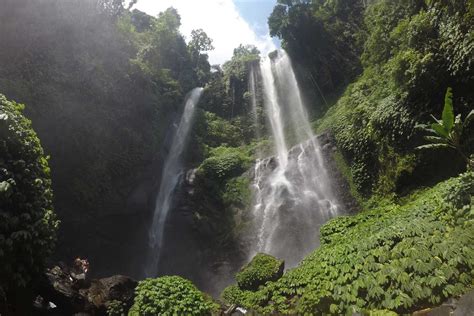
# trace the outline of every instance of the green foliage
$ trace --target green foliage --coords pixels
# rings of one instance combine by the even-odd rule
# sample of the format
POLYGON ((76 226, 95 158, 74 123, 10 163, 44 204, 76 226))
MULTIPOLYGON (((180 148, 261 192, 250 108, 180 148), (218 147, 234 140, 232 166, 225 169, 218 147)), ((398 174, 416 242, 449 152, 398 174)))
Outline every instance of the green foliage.
POLYGON ((229 285, 231 286, 226 287, 221 294, 221 298, 225 303, 232 304, 236 304, 240 306, 244 305, 245 303, 245 291, 241 290, 238 285, 229 285))
POLYGON ((359 57, 362 51, 365 26, 363 22, 364 1, 360 0, 350 1, 333 1, 313 0, 311 1, 279 1, 268 20, 270 35, 282 38, 282 45, 294 59, 304 66, 297 70, 304 86, 311 90, 316 90, 315 99, 319 105, 325 101, 325 96, 335 94, 360 72, 361 65, 359 57))
POLYGON ((55 244, 55 236, 58 225, 52 204, 53 194, 51 188, 50 169, 39 140, 32 128, 31 122, 23 115, 24 105, 9 101, 0 93, 0 259, 1 263, 0 268, 0 293, 5 292, 7 299, 20 299, 15 292, 19 290, 25 290, 38 276, 43 270, 46 258, 53 252, 55 244))
MULTIPOLYGON (((276 282, 268 283, 243 301, 244 306, 262 313, 303 314, 324 314, 339 315, 364 310, 390 310, 399 313, 409 313, 421 307, 437 305, 448 298, 468 292, 474 278, 474 252, 472 245, 474 238, 474 173, 470 172, 439 184, 431 189, 416 193, 399 204, 390 203, 354 216, 337 218, 327 223, 321 230, 322 245, 310 255, 296 268, 289 271, 276 282)), ((228 296, 240 299, 239 293, 234 288, 228 296)))
POLYGON ((201 292, 189 281, 178 276, 165 276, 157 279, 148 279, 140 281, 136 289, 136 295, 134 304, 129 312, 129 316, 144 316, 167 315, 211 315, 212 311, 217 310, 217 305, 213 301, 209 299, 201 292))
POLYGON ((241 290, 250 290, 254 291, 258 289, 259 286, 264 284, 269 281, 275 281, 279 279, 283 273, 284 266, 284 262, 270 255, 259 253, 245 266, 241 270, 236 276, 236 280, 238 285, 241 290))
POLYGON ((452 88, 448 88, 445 97, 445 101, 441 119, 432 118, 436 121, 430 125, 431 129, 426 125, 419 125, 417 126, 434 135, 425 136, 425 140, 429 141, 431 144, 419 146, 418 149, 426 149, 449 148, 455 149, 463 158, 466 162, 469 168, 474 168, 474 160, 469 158, 469 153, 465 153, 463 145, 472 140, 472 135, 464 135, 464 132, 472 118, 474 118, 474 109, 467 116, 463 122, 460 115, 454 116, 452 88))
MULTIPOLYGON (((390 36, 392 32, 396 28, 399 23, 406 24, 406 20, 417 13, 422 7, 423 1, 419 0, 409 0, 393 1, 384 0, 380 1, 376 1, 368 7, 365 17, 365 23, 369 32, 368 38, 366 39, 364 47, 364 52, 362 56, 362 61, 365 66, 377 65, 388 61, 392 56, 391 44, 392 44, 390 36)), ((410 32, 405 32, 403 36, 411 36, 410 32)))
MULTIPOLYGON (((361 57, 364 67, 362 75, 346 89, 345 93, 317 124, 318 132, 329 128, 333 131, 341 153, 349 166, 354 185, 363 196, 406 193, 408 186, 428 185, 455 175, 465 170, 462 162, 446 150, 435 157, 419 152, 413 152, 413 148, 420 144, 421 134, 414 128, 417 121, 426 121, 431 113, 440 109, 440 93, 449 84, 457 91, 455 101, 459 114, 468 115, 474 101, 474 92, 463 87, 473 84, 474 80, 472 31, 474 26, 466 1, 455 1, 427 3, 417 0, 389 1, 372 1, 363 14, 367 32, 363 37, 365 41, 365 50, 361 57), (439 172, 440 166, 445 166, 443 172, 439 172)), ((473 130, 469 127, 461 138, 466 140, 465 152, 472 152, 473 145, 469 138, 473 130)), ((436 126, 440 131, 442 126, 436 126)))
POLYGON ((228 206, 232 205, 242 207, 244 208, 250 206, 252 192, 251 191, 251 182, 249 178, 244 176, 240 176, 242 177, 233 178, 226 182, 225 191, 222 196, 224 204, 228 206))
POLYGON ((226 120, 211 112, 203 111, 199 112, 196 127, 195 129, 198 136, 198 140, 200 143, 210 147, 227 146, 238 146, 243 145, 243 136, 241 128, 235 122, 226 120))
POLYGON ((107 315, 108 316, 126 316, 126 306, 123 302, 116 300, 112 300, 107 306, 107 311, 106 309, 107 315))
POLYGON ((196 30, 192 30, 191 35, 191 39, 188 44, 188 50, 191 56, 191 59, 200 85, 204 85, 210 78, 210 65, 208 59, 208 55, 202 52, 210 51, 214 49, 212 41, 202 29, 198 29, 196 30))
POLYGON ((222 181, 229 178, 237 176, 241 174, 250 167, 250 163, 252 162, 251 157, 247 156, 245 152, 239 148, 221 146, 210 150, 209 158, 205 159, 200 166, 198 171, 203 177, 217 181, 222 181))

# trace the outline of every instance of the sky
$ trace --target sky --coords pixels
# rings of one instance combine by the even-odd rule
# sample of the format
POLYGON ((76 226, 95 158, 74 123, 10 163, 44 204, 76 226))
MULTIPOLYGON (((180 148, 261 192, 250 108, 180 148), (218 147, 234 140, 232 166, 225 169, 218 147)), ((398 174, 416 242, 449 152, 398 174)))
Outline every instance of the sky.
POLYGON ((268 17, 271 13, 277 0, 139 0, 134 8, 145 12, 150 15, 157 16, 159 12, 163 11, 172 6, 177 9, 181 17, 181 33, 189 40, 192 29, 203 29, 213 41, 214 50, 208 53, 211 64, 221 64, 231 58, 234 49, 241 44, 252 44, 258 47, 264 55, 274 50, 279 46, 279 42, 269 36, 267 22, 268 17))

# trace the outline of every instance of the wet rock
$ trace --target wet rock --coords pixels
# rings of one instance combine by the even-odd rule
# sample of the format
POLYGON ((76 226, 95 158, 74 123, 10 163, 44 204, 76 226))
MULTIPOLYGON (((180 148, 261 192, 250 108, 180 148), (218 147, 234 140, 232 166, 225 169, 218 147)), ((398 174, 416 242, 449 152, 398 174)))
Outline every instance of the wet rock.
POLYGON ((137 282, 129 277, 118 275, 106 278, 89 280, 86 278, 74 278, 75 273, 66 267, 56 266, 47 270, 41 281, 37 299, 35 303, 35 308, 41 315, 106 315, 106 308, 111 301, 120 301, 128 308, 133 304, 134 292, 137 282))
POLYGON ((450 298, 444 303, 440 306, 417 311, 412 316, 463 316, 474 315, 474 291, 471 291, 458 298, 450 298))
POLYGON ((49 302, 53 302, 54 305, 64 313, 71 314, 84 310, 89 309, 87 298, 81 295, 79 291, 80 284, 72 277, 68 270, 68 269, 56 266, 51 269, 48 269, 45 274, 40 283, 40 290, 39 294, 42 298, 44 303, 49 307, 49 302))
POLYGON ((119 275, 114 276, 97 280, 92 280, 90 288, 86 291, 90 302, 93 302, 96 307, 100 308, 105 307, 108 302, 115 300, 120 301, 124 303, 128 306, 131 306, 133 303, 135 287, 137 286, 137 281, 125 276, 119 275))

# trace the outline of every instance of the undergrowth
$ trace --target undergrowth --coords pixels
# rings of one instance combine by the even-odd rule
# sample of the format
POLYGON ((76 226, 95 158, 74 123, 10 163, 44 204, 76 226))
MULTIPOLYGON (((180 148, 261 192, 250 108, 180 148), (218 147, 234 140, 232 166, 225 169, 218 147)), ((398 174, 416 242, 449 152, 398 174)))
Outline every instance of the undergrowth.
POLYGON ((474 173, 470 172, 443 182, 433 188, 415 193, 398 204, 390 203, 354 216, 335 218, 321 228, 321 247, 308 256, 298 267, 288 272, 277 282, 270 282, 255 292, 233 288, 224 293, 227 301, 232 301, 263 314, 275 312, 286 314, 325 314, 340 315, 365 310, 390 310, 399 313, 405 313, 441 303, 447 298, 462 294, 474 285, 474 266, 474 213, 473 209, 474 173))

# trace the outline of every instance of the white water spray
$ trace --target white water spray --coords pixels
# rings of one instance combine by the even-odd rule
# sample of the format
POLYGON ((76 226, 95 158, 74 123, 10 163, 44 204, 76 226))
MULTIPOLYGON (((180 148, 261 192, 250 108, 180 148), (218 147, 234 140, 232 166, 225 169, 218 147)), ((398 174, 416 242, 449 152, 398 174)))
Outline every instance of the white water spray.
POLYGON ((331 184, 323 159, 320 146, 312 131, 289 56, 281 50, 276 58, 262 60, 260 67, 263 84, 265 108, 272 133, 276 157, 257 160, 255 168, 255 199, 253 211, 257 233, 257 239, 253 247, 251 256, 258 252, 265 252, 285 260, 288 267, 294 267, 306 255, 319 245, 318 233, 320 226, 339 213, 338 203, 331 189, 331 184), (288 151, 288 135, 291 135, 296 146, 288 151))
POLYGON ((173 139, 172 145, 163 167, 163 171, 160 184, 160 190, 158 195, 156 201, 153 219, 149 234, 149 249, 148 260, 146 264, 146 275, 150 277, 156 276, 161 251, 163 242, 164 227, 169 211, 172 206, 173 194, 176 187, 179 184, 184 172, 182 164, 182 154, 187 142, 189 132, 191 128, 196 106, 202 93, 203 88, 194 88, 187 96, 183 113, 176 133, 173 139))

